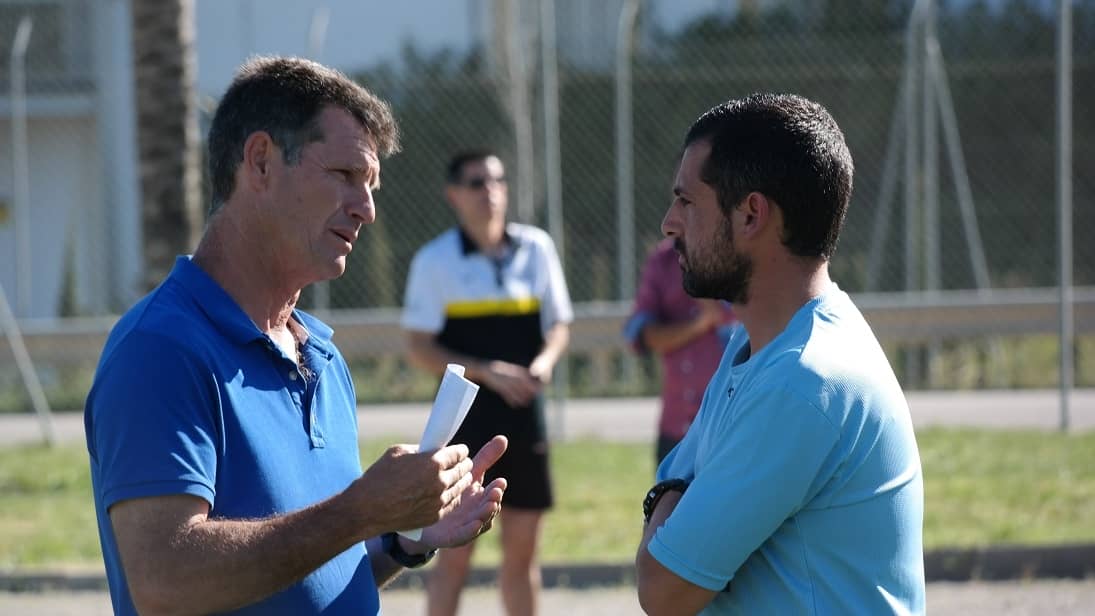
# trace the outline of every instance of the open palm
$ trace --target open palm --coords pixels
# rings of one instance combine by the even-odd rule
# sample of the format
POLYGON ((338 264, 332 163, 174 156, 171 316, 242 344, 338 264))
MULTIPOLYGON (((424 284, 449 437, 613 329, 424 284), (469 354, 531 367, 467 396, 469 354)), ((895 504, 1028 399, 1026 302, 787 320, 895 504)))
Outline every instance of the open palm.
POLYGON ((487 485, 483 485, 484 474, 504 453, 508 445, 508 440, 503 436, 496 436, 478 451, 473 459, 472 482, 454 502, 453 506, 434 524, 423 529, 421 543, 434 548, 459 546, 468 543, 490 528, 494 518, 500 510, 503 496, 507 483, 506 478, 496 478, 487 485))

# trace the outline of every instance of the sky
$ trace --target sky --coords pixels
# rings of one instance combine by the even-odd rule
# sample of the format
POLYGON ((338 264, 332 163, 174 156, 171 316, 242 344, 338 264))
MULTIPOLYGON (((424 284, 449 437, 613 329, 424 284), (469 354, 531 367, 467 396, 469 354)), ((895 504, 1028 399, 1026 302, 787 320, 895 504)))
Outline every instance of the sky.
POLYGON ((236 67, 248 56, 257 53, 309 56, 309 33, 317 8, 326 7, 329 17, 323 44, 316 59, 344 70, 352 70, 397 58, 403 42, 409 38, 417 39, 429 48, 453 47, 467 50, 472 40, 466 2, 451 0, 341 0, 315 1, 284 0, 197 0, 195 8, 198 88, 202 95, 215 97, 227 86, 236 67))
MULTIPOLYGON (((318 9, 326 8, 328 16, 326 34, 316 59, 345 71, 352 71, 399 58, 404 41, 413 40, 418 48, 428 52, 446 47, 466 51, 479 35, 480 26, 469 13, 469 4, 474 4, 481 11, 487 10, 490 0, 196 0, 195 11, 198 89, 202 96, 216 98, 228 85, 235 69, 249 55, 260 53, 309 56, 309 32, 318 9)), ((733 7, 735 0, 660 0, 644 4, 659 22, 671 29, 705 12, 733 7)), ((576 2, 601 2, 606 0, 556 0, 557 11, 576 2)))

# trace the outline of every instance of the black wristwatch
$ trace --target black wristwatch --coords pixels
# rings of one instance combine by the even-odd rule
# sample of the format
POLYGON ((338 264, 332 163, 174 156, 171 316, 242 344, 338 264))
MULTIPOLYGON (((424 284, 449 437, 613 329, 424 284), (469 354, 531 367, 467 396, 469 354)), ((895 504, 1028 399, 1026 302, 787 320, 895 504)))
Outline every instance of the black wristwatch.
POLYGON ((382 550, 396 562, 402 566, 408 568, 415 568, 423 566, 431 560, 437 553, 437 549, 431 550, 422 554, 410 554, 405 551, 398 540, 398 535, 393 532, 382 535, 382 550))
POLYGON ((651 517, 659 501, 666 492, 673 491, 679 492, 683 494, 686 490, 689 484, 686 480, 677 478, 660 481, 648 490, 643 501, 644 524, 649 523, 651 517))

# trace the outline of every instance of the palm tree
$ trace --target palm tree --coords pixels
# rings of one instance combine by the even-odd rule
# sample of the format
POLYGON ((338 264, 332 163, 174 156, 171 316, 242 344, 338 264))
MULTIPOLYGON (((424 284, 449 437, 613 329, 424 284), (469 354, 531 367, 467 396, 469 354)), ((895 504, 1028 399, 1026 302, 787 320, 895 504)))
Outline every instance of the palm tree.
POLYGON ((193 0, 132 0, 133 35, 140 190, 141 194, 144 267, 143 286, 148 290, 160 282, 172 268, 175 255, 194 251, 201 229, 200 178, 195 88, 194 19, 193 0))

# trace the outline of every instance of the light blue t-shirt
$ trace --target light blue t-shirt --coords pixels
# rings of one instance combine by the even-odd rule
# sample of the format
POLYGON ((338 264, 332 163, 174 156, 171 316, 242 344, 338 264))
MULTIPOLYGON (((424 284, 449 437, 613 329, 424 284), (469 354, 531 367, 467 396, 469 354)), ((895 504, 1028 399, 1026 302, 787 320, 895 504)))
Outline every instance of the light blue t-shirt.
MULTIPOLYGON (((346 363, 331 341, 332 330, 317 319, 297 310, 293 317, 310 333, 302 352, 314 376, 306 378, 215 281, 186 257, 180 257, 167 280, 123 316, 108 338, 85 408, 85 426, 101 545, 115 614, 135 614, 109 515, 110 507, 121 500, 179 494, 201 497, 211 505, 210 518, 255 519, 296 511, 337 494, 361 475, 354 389, 346 363)), ((358 542, 296 583, 259 602, 230 613, 244 615, 352 614, 356 616, 380 613, 379 598, 365 545, 358 542)))
POLYGON ((674 511, 648 544, 651 555, 675 574, 699 586, 719 592, 702 614, 919 614, 925 611, 922 535, 923 489, 920 460, 905 397, 875 336, 847 294, 832 284, 825 294, 806 303, 792 318, 783 332, 751 358, 745 330, 737 331, 708 387, 697 419, 683 440, 658 467, 658 479, 681 477, 692 482, 674 511))

